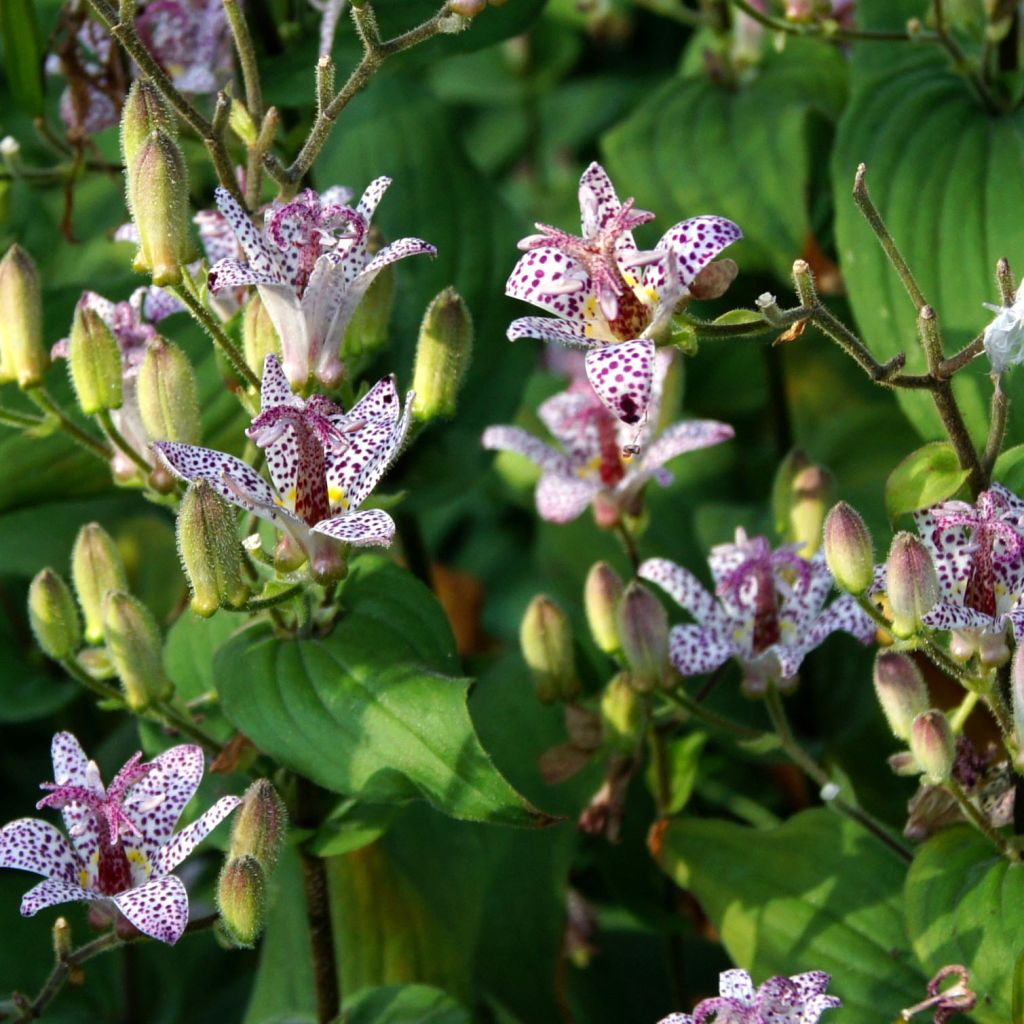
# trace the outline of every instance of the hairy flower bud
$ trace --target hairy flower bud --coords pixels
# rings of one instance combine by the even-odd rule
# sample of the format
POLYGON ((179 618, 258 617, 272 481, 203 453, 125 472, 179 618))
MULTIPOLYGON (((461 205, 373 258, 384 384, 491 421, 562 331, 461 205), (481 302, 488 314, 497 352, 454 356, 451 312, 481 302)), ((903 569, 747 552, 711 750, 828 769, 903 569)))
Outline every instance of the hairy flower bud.
POLYGON ((9 248, 0 263, 0 377, 4 381, 15 380, 22 389, 40 384, 50 364, 49 355, 43 343, 41 291, 37 269, 33 261, 26 251, 16 244, 9 248))
MULTIPOLYGON (((384 347, 388 340, 388 329, 395 298, 395 267, 390 263, 378 274, 355 310, 345 332, 341 353, 343 361, 356 357, 369 355, 384 347)), ((374 232, 371 228, 371 239, 374 232)))
POLYGON ((591 568, 586 579, 584 591, 584 602, 587 621, 593 638, 599 649, 608 654, 616 652, 621 646, 618 622, 618 608, 623 592, 623 583, 618 574, 605 562, 598 562, 591 568))
POLYGON ((646 587, 634 581, 627 586, 618 607, 618 629, 622 653, 627 665, 632 685, 640 692, 650 691, 666 680, 669 670, 668 616, 662 604, 646 587))
POLYGON ((985 668, 1000 668, 1010 660, 1010 651, 1008 646, 1005 632, 1000 633, 983 631, 979 639, 978 646, 978 654, 981 665, 985 668))
POLYGON ((121 407, 123 399, 123 369, 121 352, 117 341, 108 326, 96 311, 80 306, 76 311, 72 325, 68 358, 71 378, 82 413, 89 415, 121 407))
POLYGON ((923 626, 923 618, 938 601, 940 594, 937 574, 930 554, 922 542, 915 536, 903 531, 893 539, 887 562, 887 578, 886 591, 892 617, 892 628, 895 635, 901 638, 910 637, 923 626))
POLYGON ((73 951, 73 944, 71 927, 66 917, 60 916, 54 922, 52 929, 52 942, 55 961, 62 962, 73 951))
POLYGON ((85 525, 80 529, 72 549, 71 562, 72 581, 85 622, 85 636, 88 643, 97 644, 104 640, 103 610, 106 596, 110 590, 127 590, 127 577, 121 556, 114 540, 98 523, 93 522, 85 525))
POLYGON ((412 411, 420 421, 429 421, 439 417, 451 418, 455 412, 457 396, 470 361, 473 342, 473 327, 471 315, 465 302, 454 288, 448 287, 437 295, 428 307, 421 324, 417 348, 412 389, 416 392, 412 411))
POLYGON ((268 876, 272 873, 287 835, 287 812, 283 801, 274 786, 266 779, 258 779, 249 786, 244 795, 242 803, 235 814, 228 857, 232 859, 246 855, 255 858, 261 865, 268 876))
POLYGON ((74 654, 81 644, 82 634, 78 611, 68 585, 57 573, 47 568, 37 573, 30 586, 28 600, 28 610, 31 629, 39 646, 50 658, 61 660, 74 654))
POLYGON ((222 924, 234 944, 244 948, 253 946, 264 928, 266 905, 266 881, 264 871, 259 861, 254 856, 245 855, 228 860, 219 876, 217 892, 217 902, 222 924))
POLYGON ((454 13, 466 18, 474 18, 486 8, 487 4, 487 0, 448 0, 448 8, 450 12, 454 13))
POLYGON ((940 711, 932 709, 917 715, 912 724, 910 735, 910 744, 913 755, 927 782, 938 785, 950 778, 955 758, 955 742, 951 727, 945 715, 940 711))
POLYGON ((874 580, 874 554, 871 536, 861 516, 847 502, 839 502, 830 511, 825 520, 823 532, 824 553, 829 568, 839 588, 855 595, 865 594, 874 580))
POLYGON ((248 365, 257 376, 262 376, 265 358, 272 353, 280 358, 282 352, 280 339, 274 326, 259 295, 255 293, 247 302, 243 313, 242 334, 244 356, 248 365))
POLYGON ((897 739, 909 740, 911 727, 915 717, 929 708, 929 698, 927 688, 919 669, 907 655, 891 651, 883 651, 878 654, 875 661, 873 677, 875 691, 891 731, 897 739))
POLYGON ((544 703, 551 703, 557 700, 571 701, 579 694, 580 686, 576 672, 571 625, 565 613, 550 598, 539 594, 529 605, 522 621, 520 631, 521 650, 532 675, 538 698, 544 703))
POLYGON ((221 606, 240 607, 248 599, 249 589, 243 577, 243 555, 237 532, 236 516, 227 504, 221 500, 211 485, 204 480, 197 480, 189 486, 180 506, 177 522, 177 543, 180 556, 192 590, 191 607, 198 614, 205 617, 213 615, 221 606))
POLYGON ((169 700, 175 689, 164 668, 162 654, 163 645, 159 629, 151 613, 141 601, 124 591, 109 591, 104 604, 104 629, 108 651, 121 682, 127 705, 133 712, 145 711, 154 701, 161 702, 169 700))
POLYGON ((645 714, 643 702, 631 684, 629 672, 620 672, 610 681, 601 697, 600 708, 604 726, 603 733, 610 745, 623 752, 635 750, 639 738, 643 729, 645 714))
POLYGON ((132 167, 138 154, 151 134, 158 129, 173 137, 176 133, 176 124, 164 100, 156 88, 147 79, 137 78, 132 84, 123 108, 120 129, 120 140, 123 163, 126 168, 132 167))
POLYGON ((822 526, 834 489, 834 482, 830 473, 823 466, 811 465, 798 471, 792 479, 788 515, 787 540, 802 545, 799 554, 810 559, 820 546, 822 541, 822 526))
POLYGON ((178 283, 181 279, 181 266, 188 261, 191 249, 188 235, 189 211, 187 167, 181 150, 170 134, 159 128, 152 132, 139 149, 132 164, 128 168, 128 192, 129 204, 140 239, 140 248, 135 260, 135 269, 150 272, 154 284, 162 286, 178 283))
POLYGON ((139 408, 146 433, 151 440, 165 440, 190 444, 198 443, 201 435, 201 424, 195 375, 189 359, 179 347, 158 336, 150 341, 138 373, 137 383, 139 408))

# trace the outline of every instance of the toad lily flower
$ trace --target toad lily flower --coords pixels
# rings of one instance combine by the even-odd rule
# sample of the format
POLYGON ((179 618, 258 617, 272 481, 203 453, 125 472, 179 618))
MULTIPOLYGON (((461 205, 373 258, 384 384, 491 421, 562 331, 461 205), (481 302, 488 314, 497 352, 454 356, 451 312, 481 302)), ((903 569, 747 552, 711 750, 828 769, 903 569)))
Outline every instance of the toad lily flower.
POLYGON ((875 625, 849 595, 841 596, 822 612, 833 582, 821 551, 808 561, 797 554, 798 545, 786 545, 773 550, 765 537, 748 538, 743 530, 737 530, 735 543, 713 547, 708 561, 716 583, 716 596, 711 595, 689 571, 663 558, 649 559, 640 565, 638 576, 659 585, 696 619, 696 623, 676 625, 670 633, 670 657, 677 670, 686 677, 712 671, 730 658, 736 658, 744 671, 743 688, 749 695, 760 695, 773 683, 784 689, 791 689, 803 658, 834 631, 843 630, 866 642, 874 637, 875 625))
POLYGON ((22 899, 21 914, 31 917, 43 908, 66 902, 110 900, 138 931, 172 945, 182 934, 188 922, 188 897, 182 881, 170 872, 241 802, 236 796, 224 796, 194 822, 175 834, 175 824, 199 785, 204 769, 203 753, 198 746, 178 745, 145 764, 138 752, 122 768, 107 788, 103 786, 96 763, 87 759, 74 735, 63 731, 52 738, 52 756, 55 782, 42 785, 48 793, 36 807, 61 809, 68 837, 44 820, 25 818, 10 823, 0 830, 0 866, 31 871, 46 877, 22 899))
POLYGON ((217 206, 232 227, 246 255, 247 264, 233 258, 222 259, 209 270, 210 291, 255 285, 282 342, 284 370, 295 387, 304 387, 311 373, 330 387, 343 377, 340 349, 346 327, 362 298, 382 268, 404 257, 417 254, 437 255, 435 247, 417 238, 401 238, 371 256, 367 245, 371 217, 391 181, 382 176, 368 186, 355 210, 343 203, 347 197, 339 190, 328 190, 322 196, 308 189, 290 203, 273 207, 265 216, 265 234, 257 230, 236 200, 223 187, 216 190, 217 206))
POLYGON ((358 546, 387 546, 394 536, 395 522, 381 509, 359 509, 400 450, 408 431, 412 392, 402 413, 393 378, 382 379, 347 414, 325 397, 317 394, 305 401, 292 392, 278 359, 271 354, 265 361, 261 392, 261 412, 246 433, 264 450, 276 492, 249 465, 234 456, 204 448, 170 442, 158 442, 153 445, 174 474, 187 481, 206 480, 228 501, 282 528, 305 552, 316 575, 328 575, 338 567, 337 541, 358 546))
POLYGON ((734 431, 729 425, 708 419, 677 422, 659 433, 656 425, 663 381, 673 353, 657 353, 654 391, 645 422, 639 431, 617 420, 586 381, 575 381, 569 388, 544 402, 537 411, 542 421, 561 446, 561 451, 516 426, 492 426, 483 433, 482 442, 486 449, 515 451, 538 465, 543 473, 536 490, 537 513, 547 521, 564 524, 576 518, 594 501, 600 525, 613 526, 621 513, 633 511, 644 485, 653 478, 666 487, 673 479, 663 465, 682 453, 718 444, 733 437, 734 431))
POLYGON ((1010 366, 1024 362, 1024 282, 1015 293, 1013 304, 1008 307, 984 303, 983 305, 997 314, 993 321, 984 329, 983 342, 994 373, 1001 373, 1010 366))
POLYGON ((733 969, 720 973, 720 996, 701 1001, 692 1014, 674 1013, 661 1020, 658 1024, 701 1024, 713 1020, 718 1024, 817 1024, 823 1012, 842 1005, 840 998, 825 994, 832 977, 824 971, 813 971, 787 978, 779 976, 768 979, 755 991, 749 974, 745 970, 733 969))
POLYGON ((506 332, 510 340, 533 337, 587 349, 586 368, 589 381, 608 408, 627 424, 641 421, 650 397, 654 367, 654 339, 663 334, 678 303, 685 298, 701 270, 742 234, 737 225, 719 216, 699 216, 676 224, 665 233, 652 251, 639 251, 631 230, 653 219, 653 214, 633 209, 633 199, 620 203, 609 177, 600 165, 593 162, 581 177, 579 191, 582 224, 581 237, 538 223, 539 234, 528 236, 518 244, 527 253, 519 260, 507 282, 505 294, 530 302, 558 317, 527 317, 515 320, 506 332))
POLYGON ((183 92, 194 94, 211 94, 229 83, 233 70, 231 33, 222 0, 151 0, 136 19, 135 24, 148 50, 171 75, 175 86, 183 92))

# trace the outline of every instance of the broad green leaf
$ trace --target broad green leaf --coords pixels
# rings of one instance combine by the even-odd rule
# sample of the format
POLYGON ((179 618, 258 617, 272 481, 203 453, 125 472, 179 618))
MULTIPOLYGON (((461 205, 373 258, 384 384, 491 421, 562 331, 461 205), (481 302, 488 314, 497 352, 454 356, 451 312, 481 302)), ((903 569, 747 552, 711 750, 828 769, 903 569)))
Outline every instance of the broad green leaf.
POLYGON ((993 477, 1014 492, 1019 494, 1024 488, 1024 443, 1003 451, 997 459, 994 468, 993 477))
POLYGON ((712 322, 717 325, 739 325, 752 324, 760 325, 767 330, 771 328, 766 323, 763 315, 753 310, 738 308, 729 311, 719 316, 712 322))
POLYGON ((921 999, 925 980, 911 961, 901 905, 906 865, 862 827, 823 808, 802 812, 777 828, 758 830, 724 821, 687 819, 671 822, 651 840, 658 863, 681 887, 691 890, 713 921, 732 960, 760 982, 770 975, 790 975, 809 969, 827 970, 835 977, 831 991, 843 999, 843 1020, 849 1024, 873 1024, 896 1017, 900 1009, 921 999))
POLYGON ((1014 968, 1012 999, 1012 1015, 1011 1024, 1024 1024, 1024 951, 1017 956, 1014 968))
POLYGON ((929 976, 951 962, 965 965, 971 973, 971 985, 980 998, 970 1017, 981 1024, 1002 1024, 1011 1018, 1014 962, 1024 949, 1024 866, 1011 864, 997 853, 990 841, 973 828, 960 826, 938 833, 919 850, 906 880, 905 897, 907 928, 916 954, 929 976))
MULTIPOLYGON (((875 203, 940 322, 949 355, 978 335, 993 316, 981 303, 998 301, 993 271, 1000 256, 1020 261, 1024 239, 1016 212, 1024 208, 1024 110, 993 117, 977 104, 965 80, 951 69, 949 59, 939 47, 892 47, 882 43, 854 47, 850 102, 839 121, 832 161, 837 244, 841 267, 862 340, 880 361, 905 351, 908 373, 924 372, 926 362, 916 336, 916 310, 850 195, 859 163, 867 164, 867 183, 875 203)), ((991 390, 984 356, 955 377, 955 389, 975 441, 984 440, 991 390)), ((911 16, 924 17, 930 5, 916 0, 872 0, 858 7, 858 26, 879 29, 902 27, 911 16)), ((945 436, 940 419, 927 392, 899 390, 899 402, 916 429, 925 439, 945 436)), ((1024 428, 1024 402, 1011 402, 1010 437, 1024 428)), ((1010 378, 1007 387, 1012 396, 1020 394, 1021 382, 1010 378)))
POLYGON ((217 652, 215 671, 226 717, 268 755, 333 791, 375 802, 400 802, 420 796, 454 817, 523 826, 544 824, 547 819, 519 795, 495 768, 477 738, 466 705, 468 681, 443 674, 457 668, 451 631, 437 600, 414 577, 381 557, 364 557, 355 562, 343 593, 345 611, 328 637, 280 640, 268 627, 256 627, 237 636, 217 652))
POLYGON ((802 254, 811 228, 809 201, 815 146, 821 135, 821 118, 835 120, 845 97, 845 63, 835 48, 810 40, 789 40, 783 53, 772 53, 751 82, 734 87, 715 83, 705 74, 678 78, 655 90, 626 120, 604 136, 603 147, 608 169, 621 196, 635 195, 639 207, 655 211, 662 231, 676 220, 713 212, 735 220, 745 232, 745 241, 728 250, 744 270, 771 269, 786 277, 794 259, 802 254))
POLYGON ((33 116, 41 116, 44 112, 43 79, 43 55, 33 0, 5 0, 0 7, 0 32, 3 38, 3 46, 7 80, 14 98, 25 111, 33 116))
POLYGON ((418 1024, 470 1024, 470 1017, 467 1011, 446 993, 438 989, 423 985, 399 985, 376 988, 359 993, 349 1002, 346 1012, 346 1024, 409 1024, 414 1021, 418 1024))
POLYGON ((901 461, 890 474, 886 482, 885 493, 886 507, 890 520, 894 521, 904 514, 920 510, 952 497, 967 480, 970 471, 961 469, 955 452, 949 442, 933 442, 918 449, 901 461))
POLYGON ((214 659, 218 650, 245 621, 243 617, 223 610, 209 618, 203 618, 186 609, 167 633, 164 652, 164 664, 176 687, 176 692, 187 701, 210 692, 216 692, 217 682, 214 670, 214 659))
POLYGON ((332 857, 359 850, 380 838, 403 810, 393 805, 363 803, 357 800, 344 800, 324 820, 308 843, 308 849, 320 857, 332 857))

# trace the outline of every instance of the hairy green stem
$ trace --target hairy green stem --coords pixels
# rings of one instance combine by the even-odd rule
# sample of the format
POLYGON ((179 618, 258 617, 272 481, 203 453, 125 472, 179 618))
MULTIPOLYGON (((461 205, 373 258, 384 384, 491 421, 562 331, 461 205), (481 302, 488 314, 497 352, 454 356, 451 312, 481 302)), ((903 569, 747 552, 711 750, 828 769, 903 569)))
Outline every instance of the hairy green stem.
POLYGON ((264 113, 261 80, 253 40, 249 29, 247 20, 238 0, 223 0, 224 9, 232 34, 242 73, 248 112, 253 121, 258 124, 262 121, 264 113))
POLYGON ((987 486, 991 479, 992 472, 1003 446, 1005 436, 1010 400, 1003 388, 1001 375, 993 375, 993 392, 991 404, 989 432, 981 462, 987 486))
POLYGON ((73 678, 102 699, 123 704, 123 696, 117 688, 102 680, 95 679, 81 664, 74 655, 60 661, 61 665, 73 678))
POLYGON ((206 331, 214 342, 222 350, 235 371, 245 383, 258 391, 260 386, 259 380, 248 365, 239 349, 213 316, 199 300, 186 288, 179 285, 170 287, 186 306, 194 318, 206 331))
POLYGON ((73 440, 82 447, 105 462, 109 462, 113 453, 107 446, 94 438, 72 422, 42 384, 25 390, 26 396, 44 412, 56 418, 59 422, 62 430, 73 440))
POLYGON ((138 453, 117 428, 113 421, 109 410, 103 409, 96 415, 104 431, 114 446, 133 462, 147 477, 153 467, 138 453))
POLYGON ((846 29, 841 26, 830 25, 826 27, 820 23, 792 22, 772 16, 760 10, 747 0, 729 0, 732 4, 752 19, 773 30, 791 35, 812 36, 843 41, 904 42, 916 41, 941 42, 937 33, 920 32, 912 38, 907 32, 846 29))
POLYGON ((993 844, 1006 859, 1016 862, 1021 859, 1020 851, 1011 845, 1004 836, 997 831, 970 799, 956 780, 951 777, 942 785, 950 792, 965 815, 993 844))
POLYGON ((693 701, 689 696, 678 689, 658 690, 664 698, 686 711, 693 716, 720 730, 727 732, 741 740, 758 740, 764 738, 767 734, 761 730, 748 727, 693 701))
POLYGON ((257 612, 273 608, 290 600, 302 592, 303 588, 302 584, 296 584, 275 595, 264 598, 255 598, 248 601, 239 609, 228 609, 229 611, 250 612, 257 612))

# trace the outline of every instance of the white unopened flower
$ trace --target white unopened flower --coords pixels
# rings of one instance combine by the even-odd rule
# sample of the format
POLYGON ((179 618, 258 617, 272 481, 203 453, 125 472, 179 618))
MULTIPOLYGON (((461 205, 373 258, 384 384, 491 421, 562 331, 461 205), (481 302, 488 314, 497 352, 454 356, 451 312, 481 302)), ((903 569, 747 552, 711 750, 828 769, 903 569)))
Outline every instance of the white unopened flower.
POLYGON ((1007 307, 984 303, 985 307, 997 313, 995 318, 986 328, 984 334, 984 346, 994 373, 1000 373, 1010 366, 1024 362, 1024 283, 1018 289, 1012 305, 1007 307))

